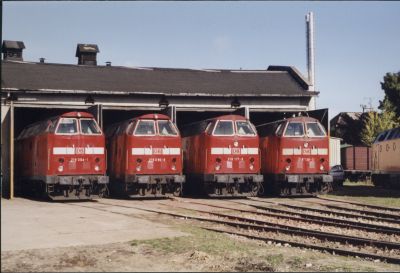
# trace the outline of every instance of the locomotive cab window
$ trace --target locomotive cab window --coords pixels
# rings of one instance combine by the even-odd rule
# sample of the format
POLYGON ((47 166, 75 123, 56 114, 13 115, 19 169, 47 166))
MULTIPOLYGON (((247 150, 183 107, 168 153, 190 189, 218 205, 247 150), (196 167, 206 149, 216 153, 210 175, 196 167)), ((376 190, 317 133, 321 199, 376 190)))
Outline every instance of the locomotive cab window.
POLYGON ((58 126, 56 132, 56 134, 77 134, 78 131, 77 126, 77 120, 73 118, 61 118, 59 121, 58 126))
POLYGON ((220 136, 232 135, 234 134, 233 123, 232 121, 222 121, 220 120, 215 127, 213 134, 213 135, 220 136))
POLYGON ((300 137, 304 135, 304 130, 303 123, 301 122, 289 122, 287 126, 286 131, 285 130, 284 136, 295 137, 300 137))
POLYGON ((174 136, 178 135, 177 131, 171 121, 167 120, 158 120, 157 122, 159 135, 164 136, 174 136))
POLYGON ((80 123, 81 131, 82 134, 93 135, 97 135, 101 134, 100 128, 98 126, 95 120, 91 119, 80 119, 80 123))
POLYGON ((246 121, 236 121, 237 133, 238 135, 245 136, 254 136, 255 134, 255 132, 252 127, 250 123, 246 121))
POLYGON ((135 131, 134 135, 138 136, 149 135, 155 135, 155 122, 152 120, 139 120, 138 124, 135 131))
POLYGON ((317 122, 307 122, 306 124, 307 132, 307 136, 310 137, 323 137, 325 136, 325 132, 317 122))

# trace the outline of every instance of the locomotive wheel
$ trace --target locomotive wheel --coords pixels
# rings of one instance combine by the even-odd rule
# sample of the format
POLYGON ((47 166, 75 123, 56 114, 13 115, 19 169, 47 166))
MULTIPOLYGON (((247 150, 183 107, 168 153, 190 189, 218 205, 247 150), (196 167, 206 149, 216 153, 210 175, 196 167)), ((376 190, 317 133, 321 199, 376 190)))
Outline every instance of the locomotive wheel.
POLYGON ((182 183, 178 184, 179 183, 176 183, 175 188, 173 194, 176 197, 180 197, 182 194, 182 187, 183 189, 182 183))

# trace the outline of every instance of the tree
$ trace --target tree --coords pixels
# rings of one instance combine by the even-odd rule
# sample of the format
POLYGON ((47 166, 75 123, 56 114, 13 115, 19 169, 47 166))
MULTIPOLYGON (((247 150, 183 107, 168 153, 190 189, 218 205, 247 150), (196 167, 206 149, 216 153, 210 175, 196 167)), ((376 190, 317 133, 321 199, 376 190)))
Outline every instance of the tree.
POLYGON ((385 81, 381 82, 381 86, 385 93, 384 101, 380 101, 380 104, 379 109, 384 110, 384 106, 388 101, 391 105, 392 110, 394 111, 398 119, 399 117, 400 119, 400 72, 396 72, 398 73, 388 73, 384 76, 384 80, 385 81))
POLYGON ((363 144, 370 146, 378 134, 386 130, 394 128, 400 125, 400 118, 396 117, 396 114, 394 110, 394 106, 390 102, 389 100, 384 100, 381 105, 382 107, 382 113, 374 112, 368 112, 362 120, 363 128, 360 133, 360 138, 363 144))

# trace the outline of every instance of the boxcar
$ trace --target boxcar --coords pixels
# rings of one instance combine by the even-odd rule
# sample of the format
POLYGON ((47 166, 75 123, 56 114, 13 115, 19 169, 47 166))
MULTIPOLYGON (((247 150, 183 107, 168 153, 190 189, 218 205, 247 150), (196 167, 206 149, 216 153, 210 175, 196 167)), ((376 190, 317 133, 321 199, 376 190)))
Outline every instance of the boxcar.
POLYGON ((106 132, 107 140, 109 173, 111 182, 110 185, 112 193, 132 197, 159 197, 173 195, 177 196, 181 195, 183 184, 185 181, 185 177, 182 173, 182 155, 181 148, 182 142, 179 131, 166 115, 158 114, 147 114, 111 125, 106 132))
POLYGON ((202 121, 187 125, 183 129, 184 171, 187 176, 188 184, 192 193, 204 193, 211 197, 234 196, 254 196, 258 194, 262 186, 262 175, 260 175, 260 157, 258 145, 259 139, 254 126, 244 117, 237 115, 226 115, 202 121))
POLYGON ((105 138, 95 119, 91 114, 84 112, 69 112, 30 125, 23 129, 16 141, 16 177, 23 191, 40 193, 46 195, 52 199, 88 199, 104 196, 107 192, 108 177, 106 173, 105 138))
POLYGON ((372 148, 365 146, 349 146, 341 149, 341 156, 343 164, 342 164, 344 171, 345 175, 345 179, 348 179, 354 182, 358 181, 362 181, 369 180, 371 176, 372 152, 372 148))
POLYGON ((270 193, 277 194, 282 196, 315 194, 329 192, 332 188, 332 176, 328 174, 329 170, 329 140, 323 127, 316 119, 308 117, 294 117, 291 118, 257 126, 260 137, 260 147, 262 160, 261 167, 261 171, 264 175, 265 187, 265 191, 270 193))
POLYGON ((372 161, 372 180, 374 184, 378 186, 382 186, 394 188, 400 188, 400 127, 385 131, 378 135, 374 142, 372 146, 372 152, 373 156, 372 161))

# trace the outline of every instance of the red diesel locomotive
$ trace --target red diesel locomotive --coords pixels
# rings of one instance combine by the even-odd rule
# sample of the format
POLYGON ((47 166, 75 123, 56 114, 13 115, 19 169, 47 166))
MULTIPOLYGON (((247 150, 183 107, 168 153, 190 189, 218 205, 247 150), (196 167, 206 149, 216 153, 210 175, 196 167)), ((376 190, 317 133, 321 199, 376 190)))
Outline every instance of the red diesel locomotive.
POLYGON ((107 140, 109 173, 111 181, 110 185, 112 192, 121 195, 127 195, 131 197, 158 197, 170 195, 180 196, 185 177, 182 173, 182 156, 181 149, 182 141, 179 132, 168 116, 160 114, 146 114, 141 116, 127 120, 111 125, 106 132, 107 140))
POLYGON ((325 193, 332 190, 332 176, 328 174, 329 170, 329 140, 323 127, 316 119, 308 117, 295 117, 257 126, 260 137, 260 146, 262 158, 261 171, 264 175, 265 187, 266 192, 270 192, 284 196, 297 195, 303 195, 325 193))
POLYGON ((260 168, 259 139, 254 127, 245 117, 237 115, 225 115, 219 117, 187 125, 183 129, 183 134, 184 166, 188 181, 188 186, 193 190, 203 192, 209 196, 213 197, 234 196, 256 196, 262 187, 263 178, 260 174, 260 168))
POLYGON ((35 191, 40 194, 44 194, 54 200, 73 199, 90 199, 104 196, 107 192, 108 178, 106 174, 105 138, 95 119, 91 114, 84 112, 70 112, 29 125, 23 129, 16 141, 16 165, 18 169, 16 177, 20 183, 22 191, 35 191))

